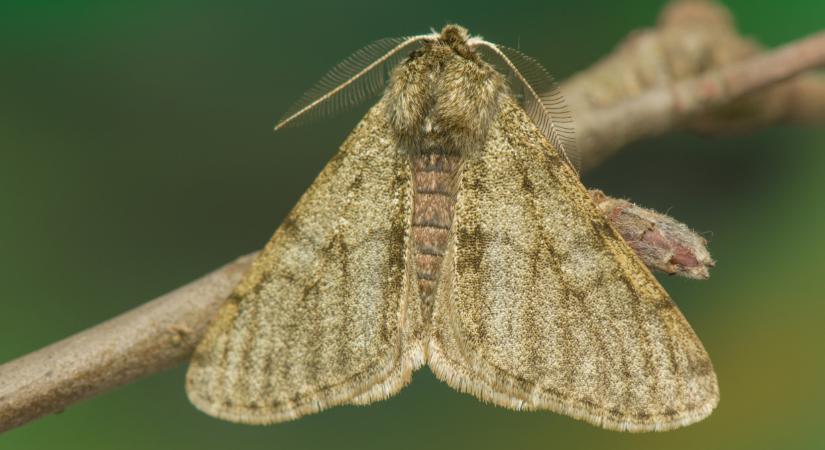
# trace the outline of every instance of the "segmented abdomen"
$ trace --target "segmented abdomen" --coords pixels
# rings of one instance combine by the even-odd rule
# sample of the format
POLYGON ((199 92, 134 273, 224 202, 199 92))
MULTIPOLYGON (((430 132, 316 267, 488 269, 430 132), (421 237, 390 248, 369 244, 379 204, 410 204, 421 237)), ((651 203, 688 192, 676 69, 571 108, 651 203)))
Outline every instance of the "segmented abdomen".
POLYGON ((438 278, 442 262, 446 251, 452 225, 456 198, 457 181, 460 171, 461 156, 436 152, 427 152, 411 157, 414 177, 414 191, 412 232, 415 254, 415 264, 423 317, 430 318, 435 293, 438 286, 438 278))

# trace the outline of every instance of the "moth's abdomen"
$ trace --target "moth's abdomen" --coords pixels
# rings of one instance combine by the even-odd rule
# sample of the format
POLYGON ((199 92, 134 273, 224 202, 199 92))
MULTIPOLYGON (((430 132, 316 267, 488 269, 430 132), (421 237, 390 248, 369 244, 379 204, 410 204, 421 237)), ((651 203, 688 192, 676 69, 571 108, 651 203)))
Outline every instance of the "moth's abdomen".
POLYGON ((411 157, 414 176, 414 194, 412 228, 412 235, 414 243, 416 271, 423 317, 429 319, 436 290, 438 286, 438 278, 452 227, 456 197, 457 178, 459 174, 461 158, 459 155, 433 152, 425 152, 411 157))

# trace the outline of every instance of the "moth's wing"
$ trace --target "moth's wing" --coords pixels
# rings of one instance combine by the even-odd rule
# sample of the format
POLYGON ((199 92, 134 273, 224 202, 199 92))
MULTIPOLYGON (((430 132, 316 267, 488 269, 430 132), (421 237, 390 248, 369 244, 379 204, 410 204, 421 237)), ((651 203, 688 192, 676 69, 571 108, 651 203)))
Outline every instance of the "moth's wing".
POLYGON ((501 72, 507 74, 512 94, 520 98, 520 104, 531 120, 547 139, 578 172, 580 168, 580 158, 576 148, 574 122, 560 88, 548 71, 536 60, 515 49, 481 40, 476 48, 490 62, 499 68, 501 72))
POLYGON ((670 429, 698 421, 708 415, 718 402, 718 383, 708 355, 689 324, 650 272, 597 210, 572 170, 512 101, 507 101, 492 131, 489 144, 478 158, 466 160, 458 193, 452 237, 446 256, 433 321, 427 360, 436 375, 455 388, 496 404, 516 409, 546 409, 567 414, 609 429, 637 431, 670 429))
POLYGON ((206 413, 227 420, 248 423, 272 423, 291 419, 339 404, 351 402, 363 403, 391 396, 409 381, 411 371, 423 363, 423 347, 411 337, 406 311, 410 302, 409 229, 411 202, 409 161, 388 136, 381 102, 361 122, 284 221, 212 323, 194 355, 187 376, 187 392, 192 402, 206 413))

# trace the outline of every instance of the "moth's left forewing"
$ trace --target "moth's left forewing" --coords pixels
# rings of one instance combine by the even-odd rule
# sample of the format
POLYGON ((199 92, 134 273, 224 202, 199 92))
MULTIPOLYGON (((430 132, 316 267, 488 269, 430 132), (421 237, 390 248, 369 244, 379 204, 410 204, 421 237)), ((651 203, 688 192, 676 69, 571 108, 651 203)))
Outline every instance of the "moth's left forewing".
POLYGON ((295 206, 216 316, 194 354, 187 374, 187 392, 192 403, 208 414, 231 421, 256 424, 281 422, 345 403, 364 403, 389 397, 408 383, 412 371, 423 363, 423 351, 415 335, 416 324, 412 272, 409 260, 409 222, 412 208, 411 173, 405 155, 388 135, 383 103, 378 102, 364 118, 295 206))
POLYGON ((681 313, 642 262, 598 212, 576 174, 512 100, 506 98, 482 153, 465 161, 456 204, 452 240, 445 258, 433 319, 428 362, 437 376, 452 386, 499 405, 517 409, 550 409, 611 429, 639 431, 675 428, 700 420, 711 412, 719 399, 716 379, 707 353, 681 313))

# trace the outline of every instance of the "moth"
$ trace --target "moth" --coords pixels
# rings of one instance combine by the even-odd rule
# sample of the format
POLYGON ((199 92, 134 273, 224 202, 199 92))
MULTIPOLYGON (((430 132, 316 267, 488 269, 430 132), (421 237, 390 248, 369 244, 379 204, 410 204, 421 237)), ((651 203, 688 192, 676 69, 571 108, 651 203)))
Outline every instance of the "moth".
POLYGON ((191 402, 209 415, 235 422, 270 425, 340 405, 363 405, 392 396, 410 382, 412 372, 426 364, 440 380, 483 401, 518 410, 551 410, 613 430, 643 431, 673 429, 709 416, 718 401, 717 379, 705 348, 661 285, 595 207, 575 171, 569 117, 551 79, 537 62, 517 51, 471 36, 461 26, 451 25, 431 34, 379 41, 359 51, 327 75, 285 117, 275 129, 346 107, 384 89, 383 96, 366 114, 280 226, 212 322, 191 361, 186 386, 191 402))

